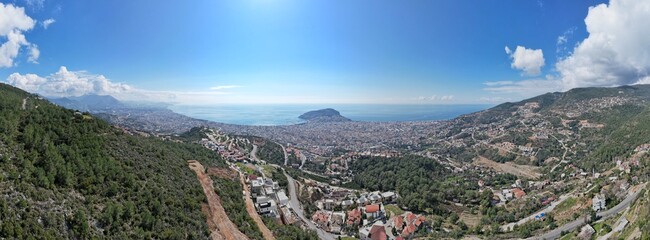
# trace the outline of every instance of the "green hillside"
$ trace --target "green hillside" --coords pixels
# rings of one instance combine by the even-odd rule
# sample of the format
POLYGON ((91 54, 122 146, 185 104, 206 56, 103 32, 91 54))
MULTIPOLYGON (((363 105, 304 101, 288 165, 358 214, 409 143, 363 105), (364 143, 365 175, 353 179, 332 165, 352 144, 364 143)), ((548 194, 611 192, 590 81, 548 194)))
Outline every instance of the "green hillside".
POLYGON ((197 145, 166 142, 153 138, 132 136, 91 116, 58 107, 36 96, 0 83, 0 238, 23 238, 36 237, 46 239, 75 238, 79 239, 100 238, 129 239, 207 239, 208 229, 200 205, 206 200, 194 173, 188 169, 186 159, 197 159, 205 165, 224 166, 225 162, 217 155, 197 145))

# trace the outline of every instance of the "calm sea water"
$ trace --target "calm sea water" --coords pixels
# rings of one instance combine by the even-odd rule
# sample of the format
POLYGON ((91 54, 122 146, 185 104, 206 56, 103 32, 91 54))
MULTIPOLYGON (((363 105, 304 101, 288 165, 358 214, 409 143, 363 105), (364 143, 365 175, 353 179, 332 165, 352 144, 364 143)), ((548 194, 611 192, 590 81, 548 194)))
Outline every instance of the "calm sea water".
POLYGON ((344 105, 226 105, 204 106, 175 105, 169 107, 172 111, 195 118, 225 123, 247 125, 287 125, 305 122, 297 117, 302 114, 309 111, 327 108, 332 108, 338 110, 341 115, 356 121, 371 121, 375 122, 398 121, 410 121, 443 120, 451 119, 463 114, 471 113, 489 108, 492 105, 389 105, 348 104, 344 105))

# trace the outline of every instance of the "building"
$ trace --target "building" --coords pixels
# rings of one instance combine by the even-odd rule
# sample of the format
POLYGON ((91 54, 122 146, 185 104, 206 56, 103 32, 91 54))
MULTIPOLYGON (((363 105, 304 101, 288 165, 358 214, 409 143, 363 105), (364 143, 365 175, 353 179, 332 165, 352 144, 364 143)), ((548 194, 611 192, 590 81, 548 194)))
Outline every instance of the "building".
POLYGON ((341 202, 341 205, 343 209, 347 209, 353 205, 354 203, 354 201, 350 200, 345 200, 341 202))
POLYGON ((347 214, 347 220, 346 224, 349 225, 356 225, 361 223, 361 214, 362 214, 361 210, 357 209, 353 209, 355 210, 348 211, 347 214))
POLYGON ((369 200, 365 197, 367 196, 362 196, 356 200, 357 204, 360 206, 367 206, 365 205, 369 204, 369 200))
POLYGON ((592 202, 592 207, 594 211, 598 212, 598 211, 606 209, 606 200, 604 196, 600 194, 597 194, 593 197, 592 202))
POLYGON ((384 203, 393 203, 395 202, 397 198, 397 194, 393 192, 385 192, 381 194, 382 200, 383 198, 384 203))
POLYGON ((512 193, 513 193, 515 198, 518 199, 519 199, 526 195, 526 194, 522 189, 518 188, 514 188, 513 190, 512 188, 512 193))
POLYGON ((262 215, 274 218, 280 217, 278 211, 277 205, 276 202, 268 197, 264 196, 261 196, 256 198, 256 209, 259 214, 262 215))
POLYGON ((332 199, 325 199, 323 203, 323 205, 324 209, 328 210, 332 210, 336 204, 334 200, 332 199))
POLYGON ((289 198, 287 196, 284 191, 279 191, 277 194, 278 203, 282 206, 286 206, 289 202, 289 198))
POLYGON ((327 227, 331 213, 330 212, 322 211, 316 211, 312 216, 312 222, 318 226, 318 227, 323 228, 327 227))
POLYGON ((369 218, 374 218, 372 219, 379 217, 381 212, 380 205, 373 204, 365 206, 365 210, 366 218, 371 219, 369 218))

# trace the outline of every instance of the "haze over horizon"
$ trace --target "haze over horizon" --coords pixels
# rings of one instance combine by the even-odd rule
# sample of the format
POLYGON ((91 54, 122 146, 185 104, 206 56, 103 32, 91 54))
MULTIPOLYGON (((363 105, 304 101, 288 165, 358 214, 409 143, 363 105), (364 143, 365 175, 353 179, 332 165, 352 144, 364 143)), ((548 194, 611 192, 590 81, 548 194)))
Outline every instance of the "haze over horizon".
POLYGON ((74 2, 51 0, 13 0, 0 2, 0 80, 27 91, 51 97, 79 96, 88 94, 111 95, 123 101, 148 101, 181 104, 259 104, 263 103, 350 104, 469 104, 515 101, 552 91, 564 91, 575 87, 610 86, 650 83, 650 29, 646 25, 650 20, 650 1, 617 0, 605 1, 419 1, 399 4, 387 1, 286 1, 282 0, 202 1, 198 3, 139 1, 74 2))

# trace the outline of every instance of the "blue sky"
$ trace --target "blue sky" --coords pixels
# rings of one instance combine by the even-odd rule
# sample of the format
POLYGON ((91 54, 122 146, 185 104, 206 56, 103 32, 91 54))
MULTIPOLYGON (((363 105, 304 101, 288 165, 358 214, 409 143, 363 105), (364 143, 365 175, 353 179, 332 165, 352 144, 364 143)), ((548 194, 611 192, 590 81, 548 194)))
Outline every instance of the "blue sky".
MULTIPOLYGON (((580 43, 589 37, 586 20, 592 6, 601 4, 602 12, 623 12, 633 8, 631 0, 614 0, 620 7, 607 6, 608 1, 370 1, 300 1, 278 0, 200 1, 94 1, 17 0, 4 2, 5 6, 24 7, 25 14, 36 22, 32 28, 19 30, 27 40, 10 66, 0 67, 0 78, 14 85, 47 95, 65 96, 91 93, 115 95, 122 99, 198 103, 474 103, 514 101, 550 90, 564 90, 568 87, 617 85, 640 82, 645 78, 646 65, 637 66, 635 79, 598 82, 570 70, 585 66, 584 54, 578 56, 580 43), (72 90, 49 86, 34 86, 49 81, 66 81, 69 76, 71 84, 91 82, 89 90, 82 87, 72 90), (31 46, 39 51, 37 63, 29 62, 31 46), (42 24, 48 19, 54 20, 46 29, 42 24), (39 80, 28 79, 28 74, 34 74, 39 80), (97 87, 98 81, 108 87, 97 87)), ((593 28, 611 35, 623 34, 596 27, 607 22, 594 11, 593 28)), ((648 13, 641 13, 637 20, 646 18, 648 13)), ((644 37, 638 44, 648 46, 644 37)), ((0 39, 8 41, 5 34, 0 39)))

